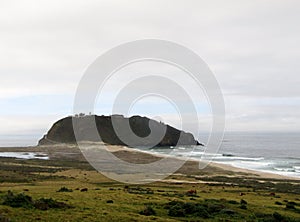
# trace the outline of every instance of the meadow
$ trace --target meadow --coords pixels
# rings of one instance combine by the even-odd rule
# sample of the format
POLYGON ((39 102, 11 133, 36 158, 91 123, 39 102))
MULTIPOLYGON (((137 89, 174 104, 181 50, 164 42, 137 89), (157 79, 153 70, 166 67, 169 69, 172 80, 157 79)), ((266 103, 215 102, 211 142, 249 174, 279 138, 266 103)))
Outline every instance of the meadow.
MULTIPOLYGON (((23 160, 11 158, 1 158, 0 165, 0 221, 119 221, 300 221, 300 185, 299 180, 271 178, 261 178, 256 175, 236 172, 231 172, 215 167, 209 167, 203 171, 196 169, 196 164, 188 162, 176 173, 162 181, 142 185, 124 184, 107 178, 92 168, 79 154, 74 158, 57 155, 52 151, 52 158, 45 160, 34 159, 30 160, 23 160)), ((126 160, 128 153, 121 152, 117 155, 122 155, 126 160)))

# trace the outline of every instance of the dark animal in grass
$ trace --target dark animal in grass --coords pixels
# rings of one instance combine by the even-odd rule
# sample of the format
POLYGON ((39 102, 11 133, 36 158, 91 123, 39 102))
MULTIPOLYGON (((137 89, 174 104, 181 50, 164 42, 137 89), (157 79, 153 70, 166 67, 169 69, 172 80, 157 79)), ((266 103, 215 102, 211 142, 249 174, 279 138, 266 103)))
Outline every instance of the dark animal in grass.
POLYGON ((88 190, 88 188, 84 188, 79 191, 83 192, 87 192, 88 190))
POLYGON ((186 195, 189 196, 196 196, 197 195, 197 191, 195 190, 190 190, 186 192, 186 195))

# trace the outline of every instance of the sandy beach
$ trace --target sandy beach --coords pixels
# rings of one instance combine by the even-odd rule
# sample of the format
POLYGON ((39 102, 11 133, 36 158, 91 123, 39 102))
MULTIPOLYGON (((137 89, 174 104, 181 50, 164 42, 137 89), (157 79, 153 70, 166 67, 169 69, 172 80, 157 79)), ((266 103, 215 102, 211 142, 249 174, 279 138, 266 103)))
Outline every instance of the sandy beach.
MULTIPOLYGON (((196 174, 195 175, 215 176, 219 175, 232 177, 236 176, 249 177, 263 178, 283 180, 291 180, 295 181, 300 180, 300 178, 284 176, 282 175, 246 169, 234 167, 230 165, 218 163, 211 162, 203 169, 199 169, 198 164, 200 162, 193 160, 189 160, 176 172, 186 175, 196 174)), ((65 144, 58 144, 54 145, 33 146, 27 147, 4 147, 0 148, 0 152, 30 152, 43 153, 53 160, 63 158, 79 161, 85 160, 85 158, 80 150, 77 145, 65 144)), ((140 164, 153 162, 161 159, 166 157, 166 155, 156 154, 151 153, 144 151, 123 146, 116 146, 99 143, 86 142, 81 145, 99 149, 105 149, 112 153, 117 157, 128 162, 132 163, 136 163, 140 164)), ((179 158, 171 157, 177 159, 179 158)))

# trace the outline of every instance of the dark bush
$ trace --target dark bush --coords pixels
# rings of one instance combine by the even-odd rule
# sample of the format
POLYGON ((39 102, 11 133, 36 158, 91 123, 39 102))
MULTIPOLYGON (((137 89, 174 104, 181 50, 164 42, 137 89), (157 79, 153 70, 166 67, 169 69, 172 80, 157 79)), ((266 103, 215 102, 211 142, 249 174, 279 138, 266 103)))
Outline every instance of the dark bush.
POLYGON ((247 201, 246 201, 243 199, 241 199, 240 204, 245 205, 247 205, 247 201))
POLYGON ((199 217, 204 218, 208 218, 209 216, 209 214, 207 210, 207 207, 202 205, 198 203, 187 203, 176 201, 172 201, 167 204, 166 208, 169 209, 168 215, 170 216, 177 217, 184 217, 190 215, 199 217))
POLYGON ((185 214, 185 210, 183 209, 183 205, 179 204, 177 204, 175 205, 170 207, 168 214, 169 216, 178 217, 183 217, 187 214, 185 214))
POLYGON ((296 209, 295 206, 295 204, 291 202, 287 202, 286 205, 286 209, 296 209))
POLYGON ((255 215, 258 220, 258 221, 265 222, 294 222, 299 221, 288 217, 286 217, 282 215, 277 212, 275 212, 272 214, 256 213, 255 215))
MULTIPOLYGON (((189 202, 175 201, 171 201, 165 205, 165 209, 169 209, 168 214, 169 216, 178 217, 191 217, 210 218, 214 218, 215 216, 230 215, 228 216, 237 215, 239 214, 233 210, 226 207, 226 203, 229 201, 210 199, 205 199, 207 200, 196 203, 198 202, 189 202)), ((235 201, 231 203, 235 204, 239 204, 239 203, 235 201)), ((247 209, 247 206, 244 204, 243 206, 247 209)))
POLYGON ((285 219, 282 215, 277 212, 274 212, 273 214, 273 218, 277 221, 281 221, 281 222, 285 221, 285 219))
POLYGON ((40 198, 34 202, 34 207, 37 209, 43 210, 47 210, 52 208, 57 209, 65 209, 70 208, 70 206, 62 202, 58 202, 58 201, 51 199, 53 198, 46 199, 48 198, 40 198))
POLYGON ((173 201, 175 200, 168 202, 165 206, 164 208, 166 209, 170 209, 171 207, 176 205, 179 204, 183 204, 183 202, 179 201, 173 201))
POLYGON ((137 187, 130 187, 132 188, 127 187, 129 188, 125 190, 132 194, 154 194, 154 191, 149 188, 143 189, 145 188, 137 187))
POLYGON ((228 200, 228 203, 231 204, 239 204, 237 201, 233 200, 228 200))
POLYGON ((220 213, 230 215, 234 215, 235 213, 236 212, 230 209, 224 209, 220 211, 220 213))
POLYGON ((197 211, 196 207, 197 209, 197 205, 193 203, 183 203, 181 207, 183 208, 186 214, 192 214, 196 212, 197 211))
POLYGON ((220 212, 221 210, 225 208, 226 207, 222 204, 216 203, 210 203, 207 205, 207 209, 210 214, 211 212, 211 214, 220 212))
POLYGON ((209 218, 210 216, 206 208, 203 206, 199 204, 197 204, 195 210, 194 215, 202 218, 209 218))
POLYGON ((140 211, 141 216, 142 215, 149 216, 156 215, 156 213, 154 209, 150 206, 146 206, 144 210, 140 211))
POLYGON ((18 207, 31 208, 33 204, 33 201, 31 197, 22 193, 15 195, 10 191, 8 191, 6 195, 4 197, 3 205, 5 205, 13 207, 18 207))
POLYGON ((246 210, 247 209, 247 205, 243 204, 240 206, 240 209, 246 210))
POLYGON ((114 201, 112 200, 107 200, 106 203, 114 203, 114 201))
POLYGON ((247 208, 247 203, 248 205, 247 201, 246 201, 243 199, 242 198, 240 202, 241 206, 240 204, 240 209, 246 210, 247 208))
POLYGON ((289 203, 295 206, 299 206, 299 204, 293 201, 289 201, 289 203))
POLYGON ((146 194, 154 194, 154 191, 150 189, 147 189, 146 194))
POLYGON ((275 204, 278 205, 282 205, 284 204, 278 201, 276 201, 275 204))
POLYGON ((32 197, 29 196, 22 193, 15 195, 10 191, 8 191, 8 193, 4 196, 4 200, 2 204, 5 205, 13 207, 35 208, 38 209, 43 210, 47 210, 51 208, 62 209, 70 208, 70 206, 62 202, 60 202, 56 201, 51 198, 49 199, 41 198, 35 201, 33 201, 32 197))
POLYGON ((68 187, 62 187, 56 192, 73 192, 73 190, 71 189, 66 188, 68 187))

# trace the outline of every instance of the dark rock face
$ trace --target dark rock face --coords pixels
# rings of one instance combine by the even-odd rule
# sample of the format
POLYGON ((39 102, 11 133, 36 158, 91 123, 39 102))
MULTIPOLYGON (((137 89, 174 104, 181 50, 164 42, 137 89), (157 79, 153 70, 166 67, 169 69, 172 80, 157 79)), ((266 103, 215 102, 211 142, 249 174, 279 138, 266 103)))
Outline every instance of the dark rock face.
POLYGON ((113 145, 138 146, 147 146, 151 145, 151 138, 148 138, 149 135, 157 135, 154 133, 158 133, 164 132, 164 134, 160 134, 162 138, 154 144, 157 146, 165 146, 188 145, 203 145, 196 141, 191 133, 187 133, 170 126, 145 117, 137 116, 133 116, 129 118, 126 118, 121 115, 106 116, 102 116, 90 115, 92 116, 71 117, 67 117, 60 120, 55 123, 44 137, 39 141, 39 145, 45 145, 59 143, 76 143, 76 141, 81 141, 102 142, 113 145), (135 138, 131 138, 132 142, 126 143, 119 138, 114 128, 121 129, 127 139, 127 134, 130 135, 130 130, 122 130, 126 128, 126 122, 128 126, 128 121, 131 130, 139 139, 135 138), (75 135, 73 125, 76 127, 76 138, 75 135), (112 125, 112 118, 116 124, 112 125), (150 130, 149 124, 152 126, 150 130))

